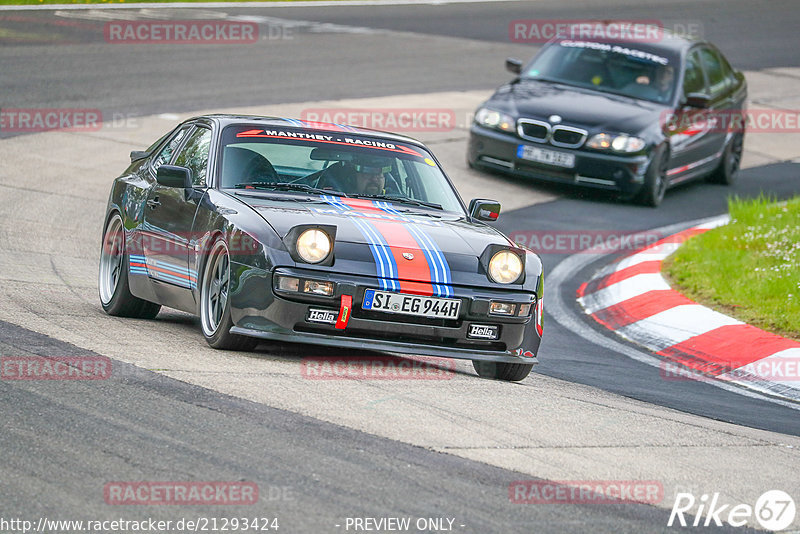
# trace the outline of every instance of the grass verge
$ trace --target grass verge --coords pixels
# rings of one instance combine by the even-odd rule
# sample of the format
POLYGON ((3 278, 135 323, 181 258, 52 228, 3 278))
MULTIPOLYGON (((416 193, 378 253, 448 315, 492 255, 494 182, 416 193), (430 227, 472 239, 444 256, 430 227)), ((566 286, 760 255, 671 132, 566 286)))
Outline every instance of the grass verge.
POLYGON ((731 223, 692 238, 662 265, 662 272, 674 287, 693 300, 760 328, 800 341, 800 196, 779 204, 772 199, 762 197, 746 200, 735 198, 729 200, 731 223))

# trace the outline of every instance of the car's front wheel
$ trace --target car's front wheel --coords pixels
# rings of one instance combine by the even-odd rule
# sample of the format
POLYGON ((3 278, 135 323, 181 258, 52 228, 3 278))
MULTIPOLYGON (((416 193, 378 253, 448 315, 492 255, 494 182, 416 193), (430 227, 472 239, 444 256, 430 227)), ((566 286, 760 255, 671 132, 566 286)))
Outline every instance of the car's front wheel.
POLYGON ((520 381, 527 377, 532 370, 533 364, 499 362, 495 362, 479 360, 472 360, 473 366, 478 375, 484 378, 496 379, 507 381, 520 381))
POLYGON ((733 185, 738 175, 743 149, 743 133, 736 133, 727 144, 723 152, 722 157, 718 166, 707 178, 707 182, 727 185, 733 185))
POLYGON ((641 204, 652 207, 658 207, 663 200, 668 183, 667 171, 669 160, 669 154, 664 146, 656 148, 645 175, 644 184, 641 191, 636 199, 641 204))
POLYGON ((230 312, 230 261, 228 249, 223 239, 218 239, 210 249, 201 280, 200 293, 200 316, 203 335, 210 346, 217 349, 238 350, 245 351, 254 349, 258 343, 258 339, 229 333, 233 325, 230 312))
POLYGON ((131 293, 129 287, 129 257, 126 251, 124 229, 122 219, 118 213, 114 213, 108 220, 103 234, 100 258, 98 285, 101 304, 106 313, 113 316, 151 319, 158 315, 161 305, 138 298, 131 293))

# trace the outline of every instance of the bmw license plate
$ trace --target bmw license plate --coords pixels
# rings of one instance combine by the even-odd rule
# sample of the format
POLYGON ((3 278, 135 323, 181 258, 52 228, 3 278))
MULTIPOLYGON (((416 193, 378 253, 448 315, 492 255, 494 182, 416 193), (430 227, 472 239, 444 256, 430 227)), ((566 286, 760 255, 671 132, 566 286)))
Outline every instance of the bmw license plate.
POLYGON ((362 309, 368 310, 436 318, 454 319, 458 317, 461 301, 458 299, 440 298, 389 292, 385 292, 368 289, 365 293, 362 309))
POLYGON ((574 167, 575 163, 575 155, 558 151, 546 149, 525 145, 518 145, 517 156, 520 159, 524 159, 561 167, 570 168, 574 167))

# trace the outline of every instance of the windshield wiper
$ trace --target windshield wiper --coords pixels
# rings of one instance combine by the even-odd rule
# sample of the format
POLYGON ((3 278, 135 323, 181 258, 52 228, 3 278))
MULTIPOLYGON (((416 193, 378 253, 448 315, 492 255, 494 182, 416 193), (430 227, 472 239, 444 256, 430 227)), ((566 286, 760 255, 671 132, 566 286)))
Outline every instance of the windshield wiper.
POLYGON ((419 206, 428 207, 434 209, 441 210, 443 209, 441 205, 401 196, 393 195, 384 195, 380 194, 378 195, 356 194, 350 196, 358 198, 366 198, 384 200, 419 206))
POLYGON ((287 182, 250 182, 246 183, 235 184, 235 188, 239 189, 246 188, 261 189, 298 191, 323 195, 348 196, 344 192, 318 188, 305 184, 287 182))

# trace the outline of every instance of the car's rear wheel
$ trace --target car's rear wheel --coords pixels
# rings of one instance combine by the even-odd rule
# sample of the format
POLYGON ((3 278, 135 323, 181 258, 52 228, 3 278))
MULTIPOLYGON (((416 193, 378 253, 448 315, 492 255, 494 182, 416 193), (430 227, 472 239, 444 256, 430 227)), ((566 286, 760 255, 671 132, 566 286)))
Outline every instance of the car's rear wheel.
POLYGON ((743 133, 735 133, 724 149, 722 157, 718 166, 707 178, 707 182, 728 185, 733 185, 736 180, 740 166, 743 149, 743 133))
POLYGON ((484 361, 480 360, 472 360, 473 366, 478 375, 484 378, 496 379, 507 381, 520 381, 527 377, 531 371, 533 364, 512 363, 484 361))
POLYGON ((636 199, 637 202, 647 206, 656 207, 660 205, 664 197, 668 182, 667 173, 669 158, 669 154, 663 145, 656 148, 646 173, 643 187, 636 199))
POLYGON ((121 217, 118 213, 114 213, 109 219, 104 230, 101 249, 98 284, 100 300, 104 311, 110 315, 116 316, 151 319, 157 315, 161 306, 134 296, 129 290, 129 257, 125 248, 125 242, 124 229, 121 217))
POLYGON ((258 343, 258 339, 229 333, 233 325, 230 312, 230 262, 228 249, 224 240, 218 239, 211 248, 203 272, 200 296, 200 316, 203 335, 210 346, 217 349, 236 350, 246 351, 254 349, 258 343))

